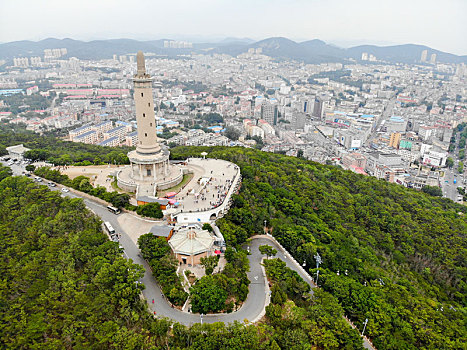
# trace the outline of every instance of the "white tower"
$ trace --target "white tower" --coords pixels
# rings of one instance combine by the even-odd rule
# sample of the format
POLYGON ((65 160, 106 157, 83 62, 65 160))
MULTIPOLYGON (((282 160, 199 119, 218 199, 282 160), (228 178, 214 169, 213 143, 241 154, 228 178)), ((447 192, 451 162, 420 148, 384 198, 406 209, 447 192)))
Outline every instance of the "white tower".
POLYGON ((161 149, 157 141, 156 126, 153 97, 152 92, 152 78, 146 73, 144 56, 141 50, 137 54, 137 72, 134 76, 133 80, 134 84, 134 102, 135 100, 138 140, 136 152, 140 154, 154 154, 160 152, 161 149))
POLYGON ((117 172, 117 182, 119 187, 129 191, 136 192, 137 200, 146 201, 148 197, 152 197, 156 195, 156 191, 169 188, 174 186, 181 182, 183 178, 183 170, 179 167, 170 164, 169 159, 170 153, 167 148, 162 148, 157 141, 156 126, 152 88, 152 79, 146 72, 144 55, 141 50, 137 54, 137 73, 133 76, 134 88, 134 97, 136 113, 137 127, 137 143, 136 150, 131 151, 127 154, 131 165, 117 172))

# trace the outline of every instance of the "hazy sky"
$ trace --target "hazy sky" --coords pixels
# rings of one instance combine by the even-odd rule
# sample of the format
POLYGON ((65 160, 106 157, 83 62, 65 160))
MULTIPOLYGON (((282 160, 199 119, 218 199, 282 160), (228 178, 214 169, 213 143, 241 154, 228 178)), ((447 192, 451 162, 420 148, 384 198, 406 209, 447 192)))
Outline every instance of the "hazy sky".
POLYGON ((0 42, 23 40, 38 40, 50 37, 62 38, 67 37, 84 40, 112 38, 128 38, 148 40, 166 38, 211 40, 226 37, 245 37, 260 39, 272 36, 283 36, 296 40, 321 39, 344 47, 364 43, 388 45, 406 43, 424 44, 437 49, 467 56, 467 0, 251 0, 33 0, 0 0, 0 42))

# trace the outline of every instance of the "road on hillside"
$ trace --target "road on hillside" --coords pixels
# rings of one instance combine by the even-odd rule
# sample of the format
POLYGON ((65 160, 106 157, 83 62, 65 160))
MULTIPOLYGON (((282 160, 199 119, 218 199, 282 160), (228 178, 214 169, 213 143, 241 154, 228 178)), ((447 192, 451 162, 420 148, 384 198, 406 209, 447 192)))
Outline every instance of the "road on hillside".
MULTIPOLYGON (((145 270, 144 277, 140 280, 146 286, 142 293, 148 303, 150 311, 155 313, 157 317, 166 317, 188 326, 199 322, 209 323, 222 322, 226 323, 251 321, 255 320, 264 313, 268 290, 260 263, 264 255, 259 253, 259 245, 269 245, 274 247, 277 251, 276 257, 286 262, 286 266, 295 271, 311 286, 311 293, 313 294, 314 285, 309 276, 304 273, 292 260, 282 253, 282 249, 272 240, 265 236, 256 236, 244 246, 250 253, 248 257, 250 265, 250 270, 247 275, 250 281, 248 297, 240 309, 229 314, 203 315, 187 313, 171 307, 163 295, 159 286, 153 276, 149 266, 141 256, 138 248, 118 222, 118 216, 108 211, 106 207, 96 201, 83 197, 76 193, 61 191, 63 186, 49 188, 60 191, 63 196, 82 199, 87 207, 104 221, 109 221, 117 233, 121 233, 120 243, 124 250, 124 255, 135 263, 143 266, 145 270)), ((24 166, 15 165, 11 166, 14 175, 21 175, 24 171, 24 166)), ((363 346, 367 349, 375 349, 364 337, 363 346)))
MULTIPOLYGON (((111 213, 103 206, 91 200, 83 198, 85 204, 97 215, 104 221, 109 221, 117 232, 122 233, 120 242, 124 249, 125 255, 135 263, 142 265, 145 270, 144 276, 141 280, 146 287, 143 294, 149 305, 150 310, 155 313, 159 317, 166 317, 188 326, 197 323, 213 323, 218 322, 231 323, 235 321, 242 322, 256 320, 258 316, 264 312, 267 290, 260 263, 264 255, 260 254, 259 249, 259 245, 269 245, 274 247, 278 252, 275 257, 279 258, 286 263, 286 266, 295 271, 311 286, 311 293, 313 294, 314 285, 308 276, 305 275, 302 270, 297 267, 291 259, 281 252, 280 247, 273 241, 265 237, 257 236, 244 246, 251 252, 248 256, 250 266, 250 270, 247 275, 250 281, 248 297, 240 309, 229 314, 207 315, 202 316, 198 314, 187 313, 171 307, 163 295, 159 286, 153 276, 149 266, 144 259, 141 258, 137 247, 120 226, 117 220, 117 215, 111 213)), ((363 346, 367 349, 374 349, 365 338, 363 346)), ((72 197, 80 197, 79 195, 69 192, 64 195, 72 197)))

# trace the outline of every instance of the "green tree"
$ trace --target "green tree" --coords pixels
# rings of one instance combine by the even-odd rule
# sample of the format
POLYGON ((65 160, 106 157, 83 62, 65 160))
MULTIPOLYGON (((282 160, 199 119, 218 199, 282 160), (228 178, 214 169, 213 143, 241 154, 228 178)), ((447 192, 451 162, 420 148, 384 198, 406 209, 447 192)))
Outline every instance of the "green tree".
POLYGON ((163 293, 170 301, 176 305, 184 305, 188 295, 184 290, 181 283, 181 277, 177 275, 176 270, 178 262, 175 258, 169 245, 164 237, 158 237, 149 233, 138 237, 138 245, 141 251, 143 257, 151 267, 153 275, 161 287, 163 293))
POLYGON ((259 250, 261 253, 262 254, 266 255, 268 259, 270 259, 268 258, 274 256, 277 254, 277 250, 272 247, 268 245, 261 245, 260 247, 259 245, 259 250))
POLYGON ((154 203, 148 203, 137 207, 136 212, 140 215, 148 217, 157 218, 162 218, 163 216, 162 210, 160 208, 160 204, 156 202, 154 203))
POLYGON ((200 260, 202 266, 204 266, 206 275, 211 275, 213 272, 218 263, 219 259, 220 258, 216 255, 211 255, 213 256, 206 257, 202 257, 200 260))
POLYGON ((10 167, 4 166, 0 164, 0 181, 12 175, 12 171, 10 167))
POLYGON ((440 197, 442 196, 442 192, 441 188, 440 188, 436 186, 425 186, 422 188, 422 192, 424 192, 433 196, 437 196, 440 197))
POLYGON ((276 284, 273 285, 271 292, 271 302, 275 304, 282 305, 287 301, 287 296, 285 292, 276 284))
POLYGON ((211 275, 205 276, 198 280, 194 286, 190 288, 190 293, 192 309, 193 312, 206 314, 210 312, 217 312, 224 309, 227 298, 227 294, 221 285, 218 279, 211 275))
POLYGON ((213 232, 213 230, 212 226, 208 223, 204 223, 202 227, 203 230, 207 230, 209 232, 213 232))
POLYGON ((225 136, 231 140, 235 141, 239 139, 240 133, 236 128, 232 127, 227 127, 225 132, 224 133, 225 136))
POLYGON ((446 161, 446 165, 447 167, 452 168, 454 164, 454 159, 453 161, 452 157, 448 157, 446 161))
POLYGON ((35 166, 31 164, 27 164, 29 165, 26 165, 25 170, 30 171, 28 172, 33 172, 35 170, 35 166))

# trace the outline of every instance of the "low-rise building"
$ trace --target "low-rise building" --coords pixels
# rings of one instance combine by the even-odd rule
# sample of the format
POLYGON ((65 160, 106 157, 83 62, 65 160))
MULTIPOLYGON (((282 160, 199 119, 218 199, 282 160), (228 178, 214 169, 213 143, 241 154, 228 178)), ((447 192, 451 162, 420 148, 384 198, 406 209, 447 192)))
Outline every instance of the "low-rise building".
POLYGON ((98 139, 98 135, 96 131, 92 130, 87 132, 86 132, 75 137, 74 136, 73 142, 79 142, 89 144, 94 144, 96 143, 98 139))
POLYGON ((123 140, 126 134, 126 127, 124 126, 120 126, 109 130, 105 132, 103 132, 103 136, 104 140, 111 138, 116 137, 120 140, 123 140))
POLYGON ((177 260, 182 264, 188 264, 192 266, 200 264, 200 259, 214 254, 213 247, 215 239, 211 233, 206 230, 202 230, 199 225, 194 224, 186 227, 183 227, 173 234, 172 238, 168 242, 174 253, 177 260))
POLYGON ((445 166, 448 155, 446 152, 439 151, 433 150, 431 148, 431 150, 424 154, 422 162, 427 165, 438 167, 442 167, 445 166))
POLYGON ((70 131, 69 133, 69 137, 71 141, 76 142, 82 142, 80 141, 76 141, 76 139, 77 137, 86 133, 87 133, 92 130, 93 126, 91 124, 87 124, 75 129, 70 131))
POLYGON ((115 136, 110 138, 109 138, 99 143, 100 146, 104 146, 113 147, 118 146, 120 145, 120 141, 119 137, 115 136))
POLYGON ((22 158, 25 152, 29 151, 30 149, 23 146, 23 144, 18 144, 20 145, 11 146, 6 148, 6 150, 11 158, 22 158))
POLYGON ((355 153, 350 153, 345 155, 342 159, 342 163, 343 165, 346 169, 350 169, 351 167, 362 168, 364 169, 366 165, 366 157, 363 155, 359 153, 353 152, 355 153))

